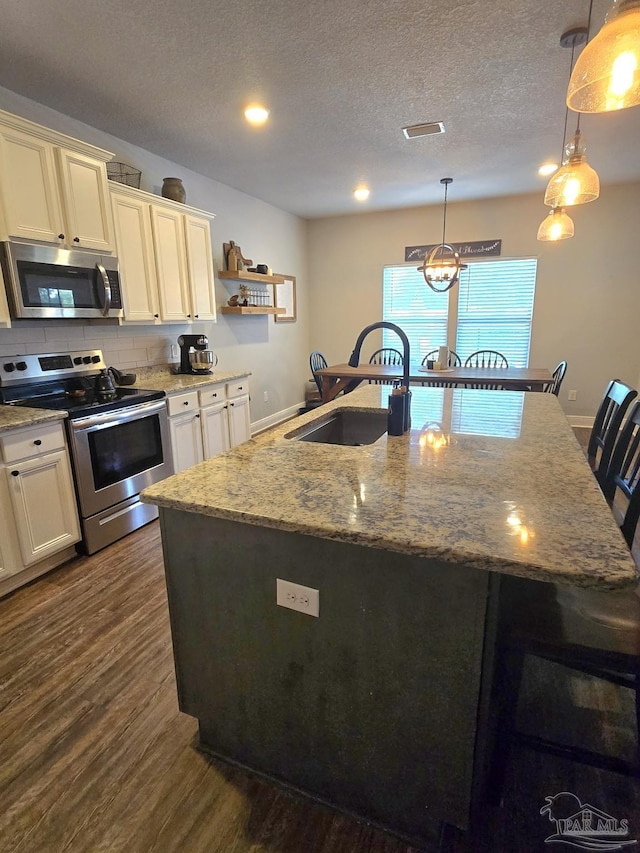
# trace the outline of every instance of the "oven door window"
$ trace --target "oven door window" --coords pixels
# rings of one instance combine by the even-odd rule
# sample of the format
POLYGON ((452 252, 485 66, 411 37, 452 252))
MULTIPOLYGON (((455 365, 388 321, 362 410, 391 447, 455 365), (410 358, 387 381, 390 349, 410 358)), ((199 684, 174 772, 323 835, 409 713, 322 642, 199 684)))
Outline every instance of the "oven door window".
POLYGON ((153 415, 89 432, 87 436, 91 458, 95 489, 100 490, 163 463, 160 423, 158 415, 153 415))
POLYGON ((96 284, 96 269, 76 267, 66 267, 33 262, 18 261, 17 265, 23 304, 25 308, 93 308, 100 307, 96 284))

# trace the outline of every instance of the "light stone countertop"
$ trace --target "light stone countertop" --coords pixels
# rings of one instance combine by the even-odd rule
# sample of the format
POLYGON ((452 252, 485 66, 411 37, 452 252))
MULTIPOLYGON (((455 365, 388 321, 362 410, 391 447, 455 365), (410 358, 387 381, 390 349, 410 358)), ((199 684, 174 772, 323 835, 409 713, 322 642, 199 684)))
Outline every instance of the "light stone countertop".
POLYGON ((371 445, 351 447, 292 440, 285 436, 339 408, 386 409, 389 386, 368 385, 271 430, 223 454, 147 488, 141 499, 165 507, 387 550, 416 555, 539 580, 612 589, 635 581, 637 569, 576 439, 554 394, 412 387, 412 430, 401 437, 383 436, 371 445), (425 424, 437 420, 451 437, 451 445, 436 450, 427 443, 425 424))
MULTIPOLYGON (((136 381, 132 387, 150 390, 164 391, 167 396, 191 390, 195 390, 206 385, 231 382, 251 375, 249 370, 224 370, 214 369, 211 374, 175 374, 170 372, 170 367, 165 366, 146 368, 135 368, 130 372, 136 372, 137 376, 136 381)), ((124 373, 129 372, 123 369, 124 373)))
POLYGON ((57 411, 19 406, 5 405, 0 405, 0 432, 32 426, 44 421, 59 420, 65 419, 67 415, 66 411, 57 411))
MULTIPOLYGON (((169 396, 213 384, 231 382, 251 375, 249 370, 215 370, 210 374, 172 374, 168 365, 135 369, 137 376, 136 382, 131 387, 149 390, 162 391, 169 396)), ((30 426, 46 420, 63 419, 67 417, 67 412, 19 406, 6 405, 0 405, 0 431, 30 426)))

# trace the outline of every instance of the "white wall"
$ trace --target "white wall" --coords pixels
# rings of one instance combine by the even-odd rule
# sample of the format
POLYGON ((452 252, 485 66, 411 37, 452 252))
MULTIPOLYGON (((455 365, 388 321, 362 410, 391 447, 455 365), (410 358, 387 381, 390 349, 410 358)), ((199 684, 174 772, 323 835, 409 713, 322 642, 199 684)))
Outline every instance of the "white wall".
MULTIPOLYGON (((124 368, 169 361, 169 347, 182 332, 204 332, 209 338, 211 348, 218 354, 220 369, 246 369, 251 371, 251 416, 253 424, 298 404, 303 398, 308 372, 309 337, 308 282, 306 259, 306 224, 303 220, 254 198, 49 109, 0 87, 0 108, 114 152, 115 158, 142 170, 141 188, 159 195, 164 176, 182 177, 187 194, 187 204, 217 214, 211 225, 215 268, 222 268, 222 243, 233 239, 255 263, 265 263, 275 271, 297 277, 297 323, 275 323, 272 316, 218 316, 217 323, 199 323, 192 326, 119 326, 69 321, 14 321, 12 329, 0 329, 0 356, 31 352, 64 351, 89 347, 103 349, 108 363, 124 368), (265 390, 268 394, 268 403, 263 400, 265 390)), ((216 279, 216 293, 218 308, 238 289, 235 283, 216 279)))
MULTIPOLYGON (((599 200, 572 210, 577 236, 554 244, 536 241, 537 228, 546 211, 542 201, 544 189, 542 182, 539 194, 447 204, 447 240, 455 242, 502 238, 502 257, 535 257, 539 259, 530 359, 530 365, 553 367, 563 358, 569 364, 559 400, 570 416, 593 416, 609 379, 617 377, 636 387, 640 371, 640 286, 639 261, 640 183, 602 187, 599 200), (577 389, 577 402, 567 402, 568 389, 577 389)), ((331 363, 347 361, 359 332, 370 323, 382 319, 382 266, 404 263, 404 247, 439 242, 442 232, 442 205, 403 210, 343 216, 309 222, 309 258, 311 283, 311 348, 323 351, 331 363)))

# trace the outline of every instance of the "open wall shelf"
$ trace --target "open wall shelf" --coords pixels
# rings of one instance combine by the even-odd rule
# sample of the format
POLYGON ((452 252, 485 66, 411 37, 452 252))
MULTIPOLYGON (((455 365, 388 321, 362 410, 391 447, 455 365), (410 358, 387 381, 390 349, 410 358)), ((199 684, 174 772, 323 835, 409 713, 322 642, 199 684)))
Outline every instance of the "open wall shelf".
POLYGON ((219 313, 226 314, 249 315, 267 314, 270 315, 283 314, 287 311, 285 308, 266 307, 254 306, 239 306, 235 307, 227 306, 222 306, 219 313))
POLYGON ((218 272, 219 279, 222 279, 267 284, 280 284, 284 283, 284 277, 279 275, 267 275, 245 271, 228 271, 222 270, 218 272))

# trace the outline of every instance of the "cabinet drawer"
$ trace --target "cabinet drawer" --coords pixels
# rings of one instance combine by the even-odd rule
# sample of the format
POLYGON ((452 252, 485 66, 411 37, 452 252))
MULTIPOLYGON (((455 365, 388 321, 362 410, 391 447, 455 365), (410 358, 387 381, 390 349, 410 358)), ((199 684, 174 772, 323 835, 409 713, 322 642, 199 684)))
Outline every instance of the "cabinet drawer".
POLYGON ((225 384, 223 384, 208 386, 198 392, 199 402, 200 407, 205 407, 217 403, 223 402, 226 398, 225 384))
POLYGON ((197 390, 185 393, 168 397, 167 401, 168 413, 170 417, 193 410, 197 410, 199 406, 197 390))
POLYGON ((227 395, 230 399, 239 396, 249 394, 249 387, 248 378, 244 378, 227 384, 227 395))
POLYGON ((0 446, 4 462, 9 463, 37 456, 41 454, 65 448, 64 428, 60 422, 42 424, 32 428, 22 429, 7 433, 0 437, 0 446))

